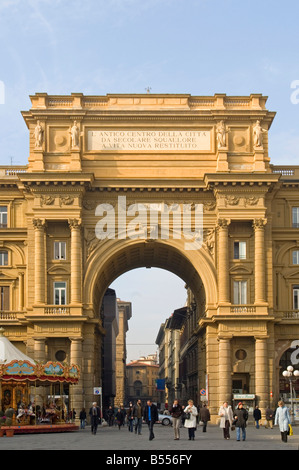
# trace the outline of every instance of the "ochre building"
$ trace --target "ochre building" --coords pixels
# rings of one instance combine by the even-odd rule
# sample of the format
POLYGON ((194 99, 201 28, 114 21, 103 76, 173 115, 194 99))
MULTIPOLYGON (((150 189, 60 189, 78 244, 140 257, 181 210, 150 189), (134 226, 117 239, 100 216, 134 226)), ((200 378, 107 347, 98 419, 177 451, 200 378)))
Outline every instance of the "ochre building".
MULTIPOLYGON (((271 166, 268 148, 269 132, 275 113, 266 110, 267 97, 257 94, 249 96, 191 96, 187 94, 163 94, 87 96, 76 92, 68 96, 52 96, 37 92, 31 99, 32 109, 21 113, 28 128, 29 158, 27 167, 0 167, 0 253, 1 325, 12 342, 37 361, 58 360, 78 364, 81 369, 80 383, 72 389, 72 405, 78 411, 94 400, 93 387, 101 386, 103 323, 101 308, 103 297, 111 282, 125 272, 138 267, 155 267, 167 269, 182 278, 194 295, 193 315, 188 327, 192 344, 197 346, 192 365, 197 371, 197 387, 192 386, 197 395, 208 385, 209 408, 213 417, 217 416, 220 403, 231 400, 234 389, 255 396, 262 411, 270 404, 274 406, 282 392, 282 357, 297 361, 299 277, 299 167, 271 166), (193 233, 198 243, 188 245, 193 233)), ((144 318, 144 329, 151 318, 144 318)))

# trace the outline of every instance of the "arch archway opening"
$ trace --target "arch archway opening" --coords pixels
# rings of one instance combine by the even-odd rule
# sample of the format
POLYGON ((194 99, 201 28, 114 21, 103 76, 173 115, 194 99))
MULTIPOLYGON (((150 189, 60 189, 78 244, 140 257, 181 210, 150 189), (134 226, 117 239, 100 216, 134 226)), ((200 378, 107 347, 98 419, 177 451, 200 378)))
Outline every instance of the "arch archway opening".
MULTIPOLYGON (((145 273, 158 272, 166 274, 170 272, 180 285, 181 293, 181 300, 175 301, 171 306, 163 308, 154 327, 154 337, 150 339, 151 347, 149 351, 152 354, 155 341, 161 325, 174 311, 186 305, 187 296, 190 291, 192 298, 192 309, 193 314, 192 327, 187 327, 186 331, 195 331, 200 318, 206 315, 206 285, 201 277, 201 272, 210 288, 209 294, 211 299, 211 291, 216 290, 215 283, 209 281, 213 276, 213 272, 208 269, 208 263, 206 257, 201 253, 188 253, 183 250, 181 245, 157 240, 153 243, 137 240, 127 240, 122 242, 116 241, 106 242, 106 247, 102 245, 92 258, 86 273, 85 295, 96 317, 102 312, 103 298, 108 289, 114 286, 114 283, 124 275, 128 276, 132 272, 142 268, 145 273)), ((200 371, 204 377, 205 365, 199 366, 199 352, 201 347, 195 333, 192 346, 188 349, 188 354, 181 365, 186 372, 185 377, 181 380, 180 373, 175 377, 173 387, 173 394, 184 388, 186 394, 198 401, 199 381, 195 377, 200 371), (190 390, 186 392, 188 365, 194 369, 190 390)), ((151 313, 144 314, 144 308, 140 315, 142 319, 142 328, 146 330, 146 322, 151 319, 151 313)), ((116 295, 129 302, 134 300, 129 295, 121 293, 116 288, 116 295)), ((150 289, 147 284, 146 289, 151 296, 150 289)), ((167 296, 175 297, 172 291, 167 296)), ((163 290, 163 281, 159 282, 163 290)), ((201 362, 206 361, 203 356, 201 362)), ((187 336, 186 341, 191 340, 187 336)), ((140 336, 137 331, 136 336, 140 336)))

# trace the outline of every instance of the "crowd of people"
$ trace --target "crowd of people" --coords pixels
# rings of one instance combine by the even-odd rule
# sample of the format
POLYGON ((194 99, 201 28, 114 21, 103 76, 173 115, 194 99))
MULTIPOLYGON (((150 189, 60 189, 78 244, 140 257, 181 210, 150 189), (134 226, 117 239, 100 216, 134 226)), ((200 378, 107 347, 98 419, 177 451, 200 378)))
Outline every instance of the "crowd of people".
MULTIPOLYGON (((139 399, 136 404, 130 403, 128 408, 121 407, 115 410, 111 406, 103 412, 103 416, 97 403, 93 403, 89 411, 92 434, 96 434, 98 425, 102 422, 103 418, 108 426, 112 426, 117 425, 120 431, 126 425, 129 432, 141 435, 143 423, 147 424, 149 432, 149 440, 154 439, 154 426, 159 420, 159 415, 157 406, 149 399, 144 406, 139 399)), ((207 426, 210 419, 210 412, 205 402, 201 407, 196 407, 190 398, 186 406, 180 404, 179 400, 175 399, 172 405, 168 408, 167 412, 171 417, 175 440, 179 440, 182 427, 188 429, 188 436, 189 440, 194 440, 197 427, 200 423, 203 432, 207 432, 207 426)), ((234 410, 226 401, 220 407, 218 415, 219 417, 219 425, 223 432, 224 439, 230 439, 232 430, 236 430, 236 441, 246 440, 246 430, 249 414, 241 401, 234 410)), ((289 410, 283 402, 279 400, 277 409, 273 411, 269 406, 265 413, 265 428, 273 429, 274 424, 279 427, 282 441, 287 443, 287 437, 292 430, 289 410)), ((259 429, 262 417, 260 409, 257 405, 253 412, 253 418, 257 429, 259 429)), ((85 428, 87 413, 83 408, 80 414, 81 429, 85 428)))

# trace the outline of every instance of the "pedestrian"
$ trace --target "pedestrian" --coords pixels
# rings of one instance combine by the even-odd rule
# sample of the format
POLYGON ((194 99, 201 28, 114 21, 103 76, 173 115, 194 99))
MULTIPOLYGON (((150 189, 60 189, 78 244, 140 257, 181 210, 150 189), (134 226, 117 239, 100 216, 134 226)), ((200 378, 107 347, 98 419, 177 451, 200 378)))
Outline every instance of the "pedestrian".
POLYGON ((114 411, 111 405, 110 405, 107 411, 107 415, 108 421, 109 426, 113 426, 114 422, 114 411))
POLYGON ((185 408, 184 410, 185 416, 185 420, 184 427, 188 428, 188 432, 189 440, 194 440, 196 427, 196 423, 198 412, 192 400, 188 400, 188 404, 185 408))
POLYGON ((121 404, 120 409, 121 414, 122 412, 123 418, 123 426, 125 426, 126 416, 126 411, 123 404, 121 404))
POLYGON ((178 399, 174 399, 173 405, 171 406, 169 410, 170 414, 172 417, 172 421, 174 432, 174 440, 179 440, 180 438, 180 429, 179 431, 181 421, 181 417, 183 413, 183 409, 181 405, 180 404, 178 399))
POLYGON ((135 423, 135 434, 141 435, 142 425, 143 415, 144 409, 142 405, 142 403, 140 399, 138 399, 136 405, 134 405, 133 410, 133 415, 135 423))
POLYGON ((230 439, 230 428, 232 427, 233 417, 232 407, 227 403, 229 402, 225 402, 220 407, 218 415, 221 417, 220 422, 220 428, 224 429, 223 430, 223 433, 224 439, 230 439))
POLYGON ((248 414, 247 410, 243 407, 243 403, 239 402, 238 406, 234 413, 235 424, 236 428, 237 441, 240 441, 241 433, 241 429, 242 431, 242 440, 245 441, 246 439, 246 425, 248 418, 248 414))
POLYGON ((158 421, 158 411, 156 405, 154 405, 151 399, 147 400, 147 405, 145 406, 144 413, 144 419, 148 425, 149 431, 149 440, 150 440, 154 439, 154 435, 153 428, 156 421, 158 421))
POLYGON ((127 418, 128 430, 129 432, 133 432, 134 415, 133 412, 133 404, 134 403, 130 402, 129 407, 127 411, 127 418))
POLYGON ((206 432, 207 428, 207 424, 209 420, 210 422, 210 412, 208 408, 206 403, 204 403, 202 408, 200 410, 200 419, 203 423, 203 432, 206 432))
POLYGON ((124 418, 124 414, 122 413, 121 408, 118 408, 118 410, 116 414, 116 418, 117 424, 119 428, 119 431, 123 425, 124 418))
POLYGON ((253 415, 256 425, 256 428, 259 429, 260 425, 259 426, 259 422, 261 419, 261 412, 258 406, 256 406, 254 410, 253 415))
POLYGON ((275 425, 278 425, 280 429, 281 435, 281 440, 286 443, 287 441, 287 437, 289 430, 289 424, 291 424, 289 411, 282 400, 278 402, 278 407, 275 414, 275 425))
POLYGON ((85 408, 82 408, 82 411, 81 409, 79 417, 80 421, 80 427, 81 429, 85 429, 86 419, 86 412, 85 408))
POLYGON ((274 413, 270 406, 266 409, 265 417, 266 415, 266 423, 265 428, 271 427, 269 428, 272 429, 273 429, 274 413))
POLYGON ((101 416, 101 412, 99 407, 95 401, 89 411, 89 413, 91 420, 91 431, 93 435, 96 435, 97 429, 101 416))

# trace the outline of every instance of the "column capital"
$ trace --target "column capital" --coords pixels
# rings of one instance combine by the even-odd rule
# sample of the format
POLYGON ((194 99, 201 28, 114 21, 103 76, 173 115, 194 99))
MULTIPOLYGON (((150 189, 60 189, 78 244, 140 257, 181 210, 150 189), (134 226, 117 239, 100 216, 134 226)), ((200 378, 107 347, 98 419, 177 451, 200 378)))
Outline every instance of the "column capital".
POLYGON ((254 219, 252 225, 254 229, 254 230, 263 229, 267 223, 267 219, 265 218, 256 218, 258 219, 254 219))
POLYGON ((74 218, 72 219, 68 219, 68 223, 70 227, 71 230, 79 230, 81 227, 82 220, 79 218, 74 218))
POLYGON ((46 221, 45 219, 35 218, 32 221, 34 228, 34 229, 39 230, 44 230, 46 226, 46 221))
POLYGON ((269 339, 269 335, 264 335, 266 336, 261 335, 257 335, 255 336, 254 337, 255 341, 257 342, 261 342, 265 341, 269 339))
POLYGON ((69 337, 69 340, 73 343, 78 342, 78 343, 83 341, 83 337, 69 337))
POLYGON ((220 342, 220 341, 224 342, 227 341, 225 342, 230 342, 232 340, 233 336, 232 334, 230 335, 218 334, 217 340, 220 342))
POLYGON ((227 229, 231 222, 231 220, 227 218, 218 218, 217 221, 217 228, 220 229, 227 229))

